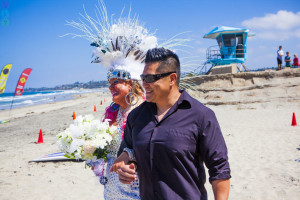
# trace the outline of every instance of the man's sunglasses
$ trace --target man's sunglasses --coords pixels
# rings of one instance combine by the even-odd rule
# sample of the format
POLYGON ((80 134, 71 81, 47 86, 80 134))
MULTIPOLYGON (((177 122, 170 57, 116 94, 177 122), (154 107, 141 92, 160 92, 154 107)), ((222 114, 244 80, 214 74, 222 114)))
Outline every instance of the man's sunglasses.
POLYGON ((168 72, 166 73, 159 74, 149 75, 140 75, 141 78, 143 82, 150 83, 154 82, 173 73, 177 73, 175 72, 168 72))

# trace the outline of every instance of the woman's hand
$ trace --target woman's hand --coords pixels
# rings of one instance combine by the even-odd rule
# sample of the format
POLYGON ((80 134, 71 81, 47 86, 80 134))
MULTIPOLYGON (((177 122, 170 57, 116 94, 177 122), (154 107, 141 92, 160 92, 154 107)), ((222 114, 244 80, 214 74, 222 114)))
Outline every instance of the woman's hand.
POLYGON ((119 157, 115 159, 114 163, 110 171, 111 172, 118 172, 116 171, 124 165, 129 163, 129 157, 127 153, 126 152, 122 152, 122 153, 119 157))
POLYGON ((136 170, 136 168, 134 164, 135 163, 133 163, 124 165, 119 169, 118 168, 119 180, 119 181, 124 184, 130 184, 137 179, 137 175, 135 174, 136 170))

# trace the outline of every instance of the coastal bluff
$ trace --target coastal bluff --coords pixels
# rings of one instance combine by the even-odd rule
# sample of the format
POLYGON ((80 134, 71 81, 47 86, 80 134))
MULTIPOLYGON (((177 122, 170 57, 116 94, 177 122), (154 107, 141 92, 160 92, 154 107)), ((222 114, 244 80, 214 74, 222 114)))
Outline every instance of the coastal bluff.
POLYGON ((296 105, 300 108, 300 68, 290 69, 286 68, 280 71, 268 70, 260 72, 243 72, 235 74, 206 75, 189 78, 189 81, 193 82, 193 86, 194 96, 197 96, 202 103, 206 105, 232 105, 247 106, 260 105, 264 107, 272 105, 276 107, 281 106, 283 103, 288 106, 290 104, 296 105))

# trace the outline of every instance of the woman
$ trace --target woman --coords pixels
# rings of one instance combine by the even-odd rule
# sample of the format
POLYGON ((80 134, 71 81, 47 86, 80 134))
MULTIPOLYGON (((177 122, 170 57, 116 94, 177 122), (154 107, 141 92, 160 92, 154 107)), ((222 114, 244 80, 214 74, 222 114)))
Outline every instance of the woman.
POLYGON ((112 141, 113 145, 108 150, 107 162, 106 173, 106 181, 103 183, 105 184, 104 195, 105 199, 140 199, 139 194, 138 180, 134 182, 130 185, 126 185, 119 182, 118 176, 115 172, 111 172, 111 168, 116 159, 118 150, 120 146, 127 117, 131 110, 140 105, 143 101, 143 90, 139 83, 135 80, 130 80, 127 76, 127 79, 122 79, 114 77, 109 76, 110 91, 112 95, 112 99, 114 103, 106 109, 105 119, 111 119, 110 124, 119 127, 119 139, 112 141))
MULTIPOLYGON (((138 179, 130 185, 126 185, 119 182, 119 179, 117 174, 111 170, 112 166, 114 163, 123 137, 123 133, 126 122, 127 117, 131 110, 141 104, 144 100, 144 92, 140 84, 137 80, 133 80, 128 76, 126 74, 130 75, 130 73, 117 69, 112 70, 113 73, 109 72, 108 74, 109 88, 112 95, 113 103, 108 107, 106 109, 103 120, 110 119, 110 125, 118 126, 118 137, 113 137, 112 145, 109 146, 107 152, 107 166, 105 167, 105 171, 103 174, 103 164, 105 163, 100 162, 95 165, 91 168, 97 176, 100 176, 100 183, 104 185, 104 195, 105 199, 140 199, 139 192, 138 179), (121 78, 116 75, 126 73, 122 78, 121 78)), ((125 150, 130 152, 130 149, 125 150)))
POLYGON ((296 53, 295 55, 294 53, 293 66, 294 68, 298 68, 299 66, 299 60, 296 53))

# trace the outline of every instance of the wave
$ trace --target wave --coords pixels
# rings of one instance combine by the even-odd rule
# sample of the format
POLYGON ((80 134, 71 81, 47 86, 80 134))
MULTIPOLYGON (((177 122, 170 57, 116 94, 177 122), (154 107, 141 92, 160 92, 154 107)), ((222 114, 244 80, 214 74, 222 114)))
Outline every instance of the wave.
POLYGON ((17 96, 13 97, 14 93, 8 94, 11 96, 8 96, 0 97, 0 110, 7 109, 9 109, 12 102, 14 100, 13 107, 21 107, 31 105, 50 103, 52 102, 66 100, 74 98, 72 96, 76 94, 81 94, 95 92, 105 92, 109 90, 106 88, 99 88, 101 89, 96 89, 76 90, 67 90, 49 91, 43 92, 25 93, 24 92, 22 96, 17 96))
POLYGON ((26 104, 33 104, 33 101, 31 100, 27 100, 22 103, 26 104))

